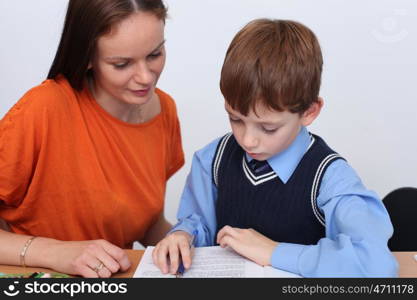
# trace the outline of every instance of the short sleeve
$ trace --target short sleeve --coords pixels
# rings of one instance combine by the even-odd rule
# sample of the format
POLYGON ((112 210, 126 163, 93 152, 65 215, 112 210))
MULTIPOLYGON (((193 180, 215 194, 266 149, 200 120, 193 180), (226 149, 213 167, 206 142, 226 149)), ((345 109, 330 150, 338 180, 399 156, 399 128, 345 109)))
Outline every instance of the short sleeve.
POLYGON ((46 112, 39 103, 36 103, 37 91, 33 89, 21 98, 6 114, 0 122, 0 199, 3 204, 10 206, 18 206, 24 197, 34 174, 35 169, 41 143, 42 143, 42 129, 44 121, 44 116, 46 112))

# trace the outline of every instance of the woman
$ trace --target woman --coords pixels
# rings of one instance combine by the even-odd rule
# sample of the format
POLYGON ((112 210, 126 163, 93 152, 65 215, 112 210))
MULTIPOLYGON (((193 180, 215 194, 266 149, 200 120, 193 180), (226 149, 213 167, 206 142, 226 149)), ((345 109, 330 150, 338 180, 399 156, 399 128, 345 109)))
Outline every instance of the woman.
POLYGON ((130 248, 136 239, 145 245, 153 245, 162 238, 171 227, 164 217, 163 209, 166 180, 184 164, 179 125, 174 102, 170 96, 155 87, 165 64, 164 31, 166 9, 162 1, 148 0, 70 0, 60 44, 46 81, 28 91, 0 122, 0 215, 5 230, 0 230, 0 264, 46 267, 61 272, 89 277, 110 277, 112 273, 127 270, 131 264, 122 248, 130 248))

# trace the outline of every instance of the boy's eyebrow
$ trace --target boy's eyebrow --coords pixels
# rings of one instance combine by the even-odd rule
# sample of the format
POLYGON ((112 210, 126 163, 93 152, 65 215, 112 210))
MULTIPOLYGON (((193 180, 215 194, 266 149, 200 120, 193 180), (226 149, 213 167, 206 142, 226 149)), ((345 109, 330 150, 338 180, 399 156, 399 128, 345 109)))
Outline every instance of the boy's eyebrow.
POLYGON ((277 122, 259 122, 260 124, 265 125, 275 126, 279 125, 279 124, 278 120, 277 122))
MULTIPOLYGON (((128 60, 131 58, 127 57, 118 56, 114 56, 112 57, 108 57, 105 59, 112 60, 128 60)), ((153 49, 150 53, 153 53, 154 52, 160 48, 164 45, 166 40, 164 39, 157 47, 153 49)))
MULTIPOLYGON (((262 125, 273 126, 278 126, 280 125, 280 121, 272 122, 258 121, 260 122, 256 122, 262 125)), ((225 107, 226 112, 230 115, 238 117, 236 115, 231 112, 226 108, 225 107)))

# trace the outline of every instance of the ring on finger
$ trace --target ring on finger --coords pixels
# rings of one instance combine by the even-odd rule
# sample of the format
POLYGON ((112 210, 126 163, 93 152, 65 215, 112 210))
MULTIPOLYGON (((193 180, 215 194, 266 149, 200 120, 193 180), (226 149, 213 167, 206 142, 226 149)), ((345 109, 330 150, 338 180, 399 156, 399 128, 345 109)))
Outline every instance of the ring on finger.
POLYGON ((92 269, 98 274, 99 272, 104 266, 103 262, 100 262, 97 266, 92 269))

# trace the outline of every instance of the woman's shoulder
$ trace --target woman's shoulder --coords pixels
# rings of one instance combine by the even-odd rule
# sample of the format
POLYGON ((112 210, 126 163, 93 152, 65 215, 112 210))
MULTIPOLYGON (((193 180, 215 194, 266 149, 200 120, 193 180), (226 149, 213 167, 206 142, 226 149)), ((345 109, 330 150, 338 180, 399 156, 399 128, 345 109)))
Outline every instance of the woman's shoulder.
POLYGON ((171 95, 164 91, 158 88, 156 88, 155 91, 158 96, 160 100, 161 106, 166 112, 169 115, 176 115, 177 111, 175 102, 171 95))
POLYGON ((164 91, 159 88, 155 88, 155 91, 157 95, 158 95, 161 100, 163 99, 165 101, 174 102, 174 101, 171 95, 164 91))
POLYGON ((23 107, 39 108, 44 107, 59 107, 59 103, 63 103, 62 99, 71 98, 71 89, 67 81, 63 78, 59 78, 55 79, 49 79, 45 80, 40 84, 28 90, 22 97, 17 104, 23 107))
POLYGON ((44 81, 40 84, 29 89, 9 110, 3 118, 5 122, 13 120, 16 122, 20 119, 28 121, 31 120, 35 120, 32 122, 40 122, 40 120, 46 116, 49 118, 54 115, 59 115, 59 112, 66 111, 68 107, 65 103, 71 103, 65 100, 72 97, 64 90, 68 89, 66 81, 49 79, 44 81))

